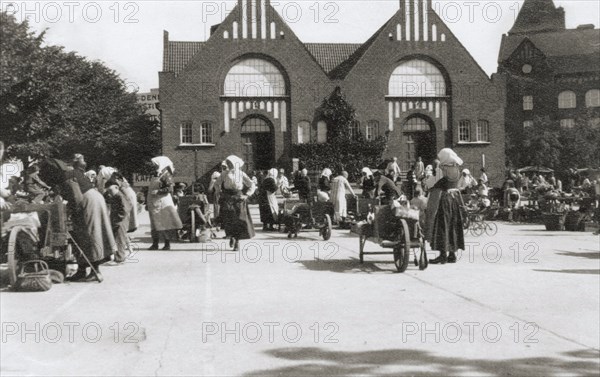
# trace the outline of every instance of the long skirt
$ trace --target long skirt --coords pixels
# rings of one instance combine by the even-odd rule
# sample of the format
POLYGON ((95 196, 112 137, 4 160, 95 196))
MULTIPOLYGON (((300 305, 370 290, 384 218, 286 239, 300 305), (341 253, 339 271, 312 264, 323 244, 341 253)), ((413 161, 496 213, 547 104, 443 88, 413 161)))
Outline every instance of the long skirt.
POLYGON ((150 216, 151 226, 151 230, 159 232, 164 231, 181 229, 183 226, 173 202, 173 200, 170 194, 163 194, 161 195, 148 195, 148 208, 150 216))
POLYGON ((464 244, 463 221, 460 207, 462 202, 459 190, 452 190, 444 191, 440 189, 433 189, 428 204, 426 221, 427 223, 426 237, 430 243, 432 250, 444 252, 455 252, 458 250, 464 250, 464 244))
POLYGON ((127 257, 127 253, 126 251, 129 247, 129 240, 127 234, 129 227, 129 215, 126 215, 126 218, 119 224, 113 228, 113 232, 117 247, 117 251, 115 254, 115 262, 123 262, 127 257))
POLYGON ((239 240, 254 238, 255 233, 247 202, 246 200, 241 199, 241 192, 225 191, 221 193, 220 200, 220 214, 222 221, 222 226, 228 236, 234 237, 239 240))
POLYGON ((131 187, 127 187, 122 189, 122 191, 130 202, 131 204, 131 210, 129 214, 129 222, 127 232, 134 232, 139 226, 138 215, 137 213, 138 209, 137 196, 135 192, 131 187))
POLYGON ((337 195, 333 196, 332 200, 334 205, 334 217, 335 221, 340 221, 347 216, 347 201, 345 191, 340 190, 337 195))
POLYGON ((275 193, 266 192, 262 194, 259 198, 259 207, 261 223, 266 224, 273 224, 277 223, 278 217, 278 213, 279 209, 277 199, 275 193))
POLYGON ((90 261, 94 262, 102 260, 108 257, 112 254, 117 251, 117 246, 114 238, 106 204, 104 197, 96 189, 90 189, 83 195, 83 199, 80 204, 78 212, 73 222, 75 237, 77 242, 90 261))

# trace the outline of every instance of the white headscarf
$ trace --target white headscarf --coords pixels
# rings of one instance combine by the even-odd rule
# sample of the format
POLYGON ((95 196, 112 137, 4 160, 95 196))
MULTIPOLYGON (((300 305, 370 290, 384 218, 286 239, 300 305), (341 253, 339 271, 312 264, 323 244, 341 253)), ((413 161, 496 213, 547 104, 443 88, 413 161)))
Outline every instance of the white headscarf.
POLYGON ((97 183, 96 185, 98 189, 102 192, 104 192, 105 186, 104 188, 105 183, 109 180, 114 172, 116 172, 116 169, 109 167, 103 166, 99 171, 97 175, 97 183))
POLYGON ((463 161, 452 149, 448 148, 443 148, 438 154, 438 159, 440 160, 440 164, 443 165, 450 165, 454 164, 459 166, 463 164, 463 161))
POLYGON ((234 155, 231 155, 226 158, 226 161, 229 161, 233 166, 233 170, 241 170, 241 169, 244 165, 244 161, 240 158, 234 155))
POLYGON ((328 168, 326 168, 322 171, 321 176, 324 176, 328 178, 332 175, 332 171, 328 168))
POLYGON ((273 168, 268 171, 268 177, 270 177, 276 179, 277 179, 278 175, 278 170, 275 168, 273 168))
POLYGON ((173 163, 168 157, 164 156, 161 156, 157 157, 151 159, 152 163, 157 166, 157 170, 160 174, 164 169, 169 168, 170 168, 172 174, 175 171, 173 163))
POLYGON ((367 174, 367 177, 372 177, 373 175, 372 171, 367 167, 363 167, 362 172, 367 174))
POLYGON ((472 175, 471 174, 469 170, 470 169, 464 169, 463 168, 462 173, 467 175, 468 176, 472 175))

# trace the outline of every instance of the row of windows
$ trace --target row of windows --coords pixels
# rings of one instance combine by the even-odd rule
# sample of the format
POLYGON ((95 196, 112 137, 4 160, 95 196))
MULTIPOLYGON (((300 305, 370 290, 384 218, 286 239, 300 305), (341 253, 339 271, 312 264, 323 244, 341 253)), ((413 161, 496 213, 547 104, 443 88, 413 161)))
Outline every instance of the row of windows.
POLYGON ((489 133, 489 122, 486 120, 478 120, 474 126, 470 120, 462 120, 459 122, 458 133, 458 140, 460 143, 479 142, 490 142, 489 133))
MULTIPOLYGON (((558 96, 558 109, 567 109, 576 108, 577 104, 576 93, 572 91, 562 91, 558 96)), ((600 89, 591 89, 586 92, 585 97, 585 103, 586 107, 600 107, 600 89)), ((533 96, 529 95, 523 97, 523 110, 533 110, 533 96)))
MULTIPOLYGON (((566 118, 564 119, 560 119, 560 126, 561 128, 570 129, 574 128, 576 124, 574 119, 572 118, 566 118)), ((600 118, 593 118, 588 120, 589 127, 590 126, 594 128, 600 128, 600 118)), ((534 124, 532 120, 527 120, 523 122, 523 127, 525 128, 529 128, 534 126, 534 124)))
POLYGON ((183 145, 209 144, 213 144, 213 124, 210 122, 202 122, 199 128, 195 129, 192 122, 184 122, 180 128, 180 144, 183 145))

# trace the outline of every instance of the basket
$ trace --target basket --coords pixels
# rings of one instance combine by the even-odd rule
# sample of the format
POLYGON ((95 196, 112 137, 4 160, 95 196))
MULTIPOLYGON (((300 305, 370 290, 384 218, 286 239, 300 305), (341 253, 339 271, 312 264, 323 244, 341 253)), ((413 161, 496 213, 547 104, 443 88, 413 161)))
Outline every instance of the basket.
POLYGON ((565 221, 566 213, 543 213, 543 220, 547 231, 564 231, 565 229, 564 225, 565 221))

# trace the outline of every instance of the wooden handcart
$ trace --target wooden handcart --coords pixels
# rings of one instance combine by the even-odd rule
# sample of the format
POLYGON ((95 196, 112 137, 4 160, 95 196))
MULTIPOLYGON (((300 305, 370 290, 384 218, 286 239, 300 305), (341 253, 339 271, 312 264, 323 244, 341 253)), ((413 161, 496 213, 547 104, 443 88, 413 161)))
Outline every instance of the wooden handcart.
POLYGON ((279 227, 284 227, 288 234, 288 238, 296 238, 302 229, 313 230, 318 230, 320 236, 326 241, 331 238, 332 230, 332 219, 334 211, 332 202, 321 202, 307 203, 306 201, 297 199, 286 199, 283 204, 279 214, 279 227))
POLYGON ((393 254, 394 263, 399 273, 405 272, 410 262, 411 249, 415 257, 414 264, 421 270, 428 268, 428 262, 424 236, 418 220, 408 219, 395 216, 389 205, 379 205, 374 207, 374 220, 371 224, 365 221, 357 223, 351 231, 359 236, 359 255, 360 263, 364 263, 364 255, 386 255, 393 254), (376 243, 381 247, 385 249, 391 249, 391 251, 365 251, 365 247, 367 240, 376 243), (417 258, 417 250, 421 252, 417 258))

